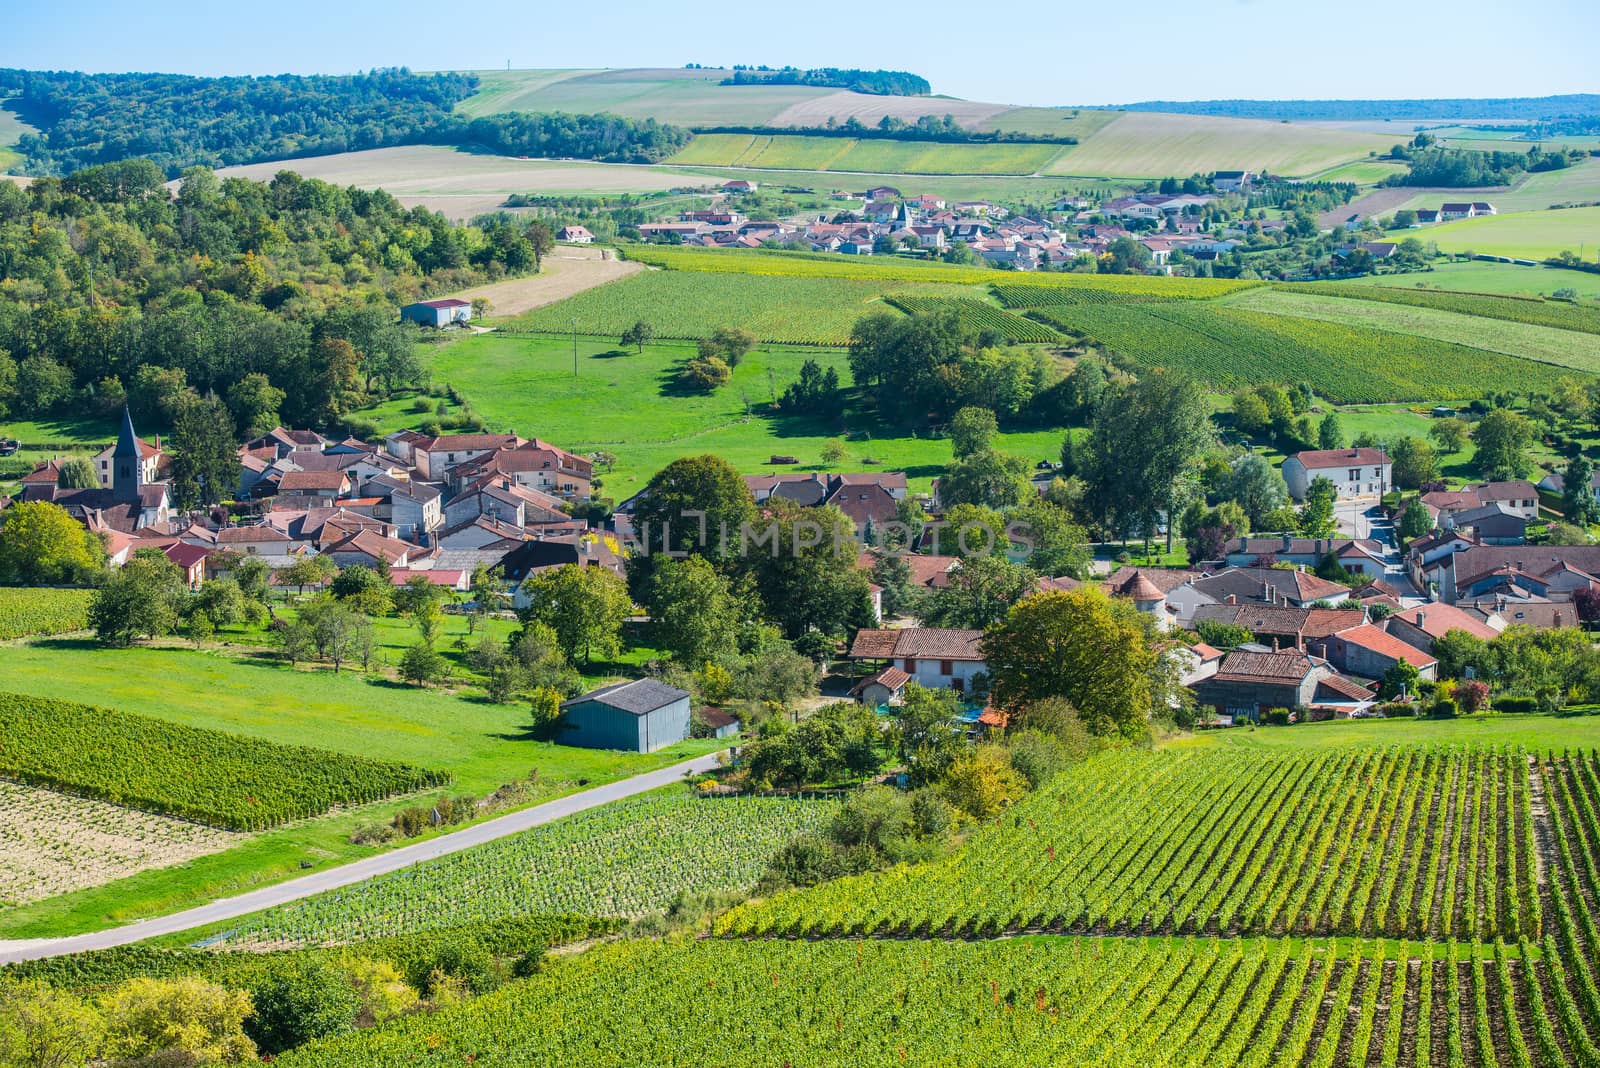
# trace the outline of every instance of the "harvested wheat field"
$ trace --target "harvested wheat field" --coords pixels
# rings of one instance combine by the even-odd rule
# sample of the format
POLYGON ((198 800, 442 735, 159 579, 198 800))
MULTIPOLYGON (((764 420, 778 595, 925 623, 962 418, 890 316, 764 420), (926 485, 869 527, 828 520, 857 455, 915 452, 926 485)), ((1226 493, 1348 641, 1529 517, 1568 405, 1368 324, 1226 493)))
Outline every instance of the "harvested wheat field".
POLYGON ((467 300, 482 296, 490 301, 490 316, 514 315, 551 304, 599 285, 631 275, 644 269, 641 263, 617 259, 615 251, 596 247, 562 246, 544 259, 540 274, 475 287, 452 295, 467 300))
POLYGON ((203 855, 225 850, 245 840, 248 835, 211 828, 183 820, 139 811, 101 801, 77 797, 35 787, 0 781, 0 906, 12 907, 66 892, 103 884, 150 869, 174 865, 203 855))

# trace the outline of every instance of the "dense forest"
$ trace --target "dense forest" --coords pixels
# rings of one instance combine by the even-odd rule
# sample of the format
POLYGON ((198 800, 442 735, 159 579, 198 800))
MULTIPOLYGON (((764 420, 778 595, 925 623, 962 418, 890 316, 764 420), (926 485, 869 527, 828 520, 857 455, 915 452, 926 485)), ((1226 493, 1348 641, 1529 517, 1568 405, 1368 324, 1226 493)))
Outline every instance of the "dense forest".
POLYGON ((842 89, 873 95, 928 96, 931 92, 931 85, 924 77, 901 71, 821 68, 806 70, 791 67, 777 68, 735 66, 733 75, 722 80, 722 85, 761 85, 768 84, 813 86, 842 89))
POLYGON ((424 208, 405 209, 385 192, 343 188, 283 172, 267 183, 218 178, 205 168, 188 171, 176 196, 169 195, 161 169, 149 160, 137 160, 83 169, 64 179, 37 179, 26 188, 0 183, 0 417, 111 413, 127 401, 148 425, 163 426, 193 395, 214 393, 226 403, 242 435, 283 421, 332 428, 359 429, 346 417, 370 398, 419 377, 414 329, 400 325, 396 306, 428 293, 450 292, 476 282, 535 270, 545 227, 531 234, 506 219, 461 227, 424 208))
POLYGON ((186 166, 218 166, 373 148, 419 141, 449 115, 455 103, 474 92, 477 76, 449 73, 421 75, 400 68, 346 76, 195 77, 169 74, 91 74, 0 69, 0 95, 11 95, 11 105, 41 133, 24 135, 18 146, 30 174, 64 174, 85 166, 134 158, 150 158, 171 178, 186 166))
POLYGON ((1320 120, 1483 120, 1529 122, 1559 117, 1600 116, 1600 94, 1573 94, 1530 98, 1462 98, 1370 100, 1268 100, 1224 99, 1200 101, 1146 101, 1114 106, 1114 110, 1161 112, 1275 120, 1315 121, 1320 120))
POLYGON ((349 76, 288 76, 209 78, 159 74, 89 74, 0 70, 0 94, 41 132, 24 135, 18 144, 27 174, 65 175, 84 167, 134 158, 152 159, 170 179, 189 166, 217 167, 417 143, 479 148, 509 155, 576 157, 610 162, 649 163, 665 158, 693 138, 688 129, 612 115, 502 114, 470 119, 452 114, 454 104, 475 91, 476 75, 415 73, 397 69, 349 76))

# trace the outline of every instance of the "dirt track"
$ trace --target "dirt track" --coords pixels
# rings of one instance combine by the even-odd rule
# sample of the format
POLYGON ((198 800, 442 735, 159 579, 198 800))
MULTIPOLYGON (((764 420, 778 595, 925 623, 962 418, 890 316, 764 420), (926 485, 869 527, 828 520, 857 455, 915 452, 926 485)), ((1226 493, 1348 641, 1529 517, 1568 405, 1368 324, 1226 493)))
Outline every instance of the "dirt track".
POLYGON ((640 263, 618 260, 612 250, 579 246, 561 246, 544 260, 541 274, 476 287, 450 295, 468 300, 481 295, 491 302, 490 315, 497 317, 517 314, 553 303, 598 285, 628 276, 644 269, 640 263))

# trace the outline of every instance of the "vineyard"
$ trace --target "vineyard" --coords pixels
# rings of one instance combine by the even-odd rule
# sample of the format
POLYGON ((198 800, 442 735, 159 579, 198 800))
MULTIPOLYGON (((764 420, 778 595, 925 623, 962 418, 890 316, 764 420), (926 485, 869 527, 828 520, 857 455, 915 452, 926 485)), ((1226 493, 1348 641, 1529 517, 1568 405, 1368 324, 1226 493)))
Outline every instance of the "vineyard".
POLYGON ((1053 287, 1030 285, 997 285, 991 287, 993 293, 1006 307, 1023 309, 1073 305, 1085 305, 1168 302, 1187 298, 1150 292, 1122 293, 1104 289, 1053 287))
POLYGON ((848 257, 835 254, 752 250, 725 250, 657 245, 627 248, 627 258, 671 271, 767 276, 890 280, 968 285, 991 285, 1002 279, 1004 286, 1093 291, 1141 296, 1154 295, 1193 299, 1218 297, 1263 284, 1259 282, 1218 279, 1058 273, 1054 272, 999 272, 992 268, 923 263, 895 257, 848 257))
POLYGON ((1061 334, 1048 326, 978 300, 963 298, 929 297, 891 293, 884 299, 909 314, 920 315, 933 315, 954 312, 964 327, 981 332, 991 332, 1002 338, 1022 342, 1044 343, 1061 340, 1061 334))
POLYGON ((1319 293, 1323 295, 1413 306, 1587 333, 1600 333, 1600 309, 1563 301, 1526 297, 1327 283, 1314 283, 1282 287, 1287 291, 1319 293))
POLYGON ((719 923, 724 934, 822 936, 888 934, 983 936, 1026 930, 1128 934, 1333 935, 1480 939, 1540 939, 1544 927, 1534 859, 1528 760, 1517 751, 1413 746, 1265 755, 1259 753, 1123 752, 1108 755, 1053 782, 945 860, 837 881, 735 909, 719 923))
POLYGON ((288 746, 65 701, 0 693, 0 777, 233 830, 259 830, 295 819, 319 815, 336 805, 366 802, 445 783, 444 773, 299 746, 288 746))
POLYGON ((1041 939, 969 943, 929 941, 623 942, 555 963, 533 979, 439 1014, 416 1016, 379 1031, 315 1043, 278 1059, 287 1068, 360 1064, 372 1068, 408 1065, 767 1065, 1084 1066, 1179 1066, 1380 1065, 1430 1068, 1593 1064, 1594 1036, 1563 982, 1561 963, 1529 943, 1473 951, 1451 942, 1438 957, 1364 942, 1041 939))
POLYGON ((1230 390, 1262 381, 1308 381, 1319 394, 1337 403, 1478 397, 1495 390, 1552 389, 1563 372, 1562 368, 1406 334, 1191 302, 1119 302, 1039 307, 1031 314, 1064 332, 1091 338, 1136 365, 1184 370, 1203 382, 1230 390))
POLYGON ((771 855, 790 838, 820 826, 834 808, 829 801, 779 798, 700 799, 675 790, 602 807, 502 840, 276 910, 232 934, 236 941, 330 943, 424 930, 446 924, 503 919, 521 913, 545 914, 578 913, 604 917, 630 917, 662 909, 681 891, 746 890, 761 876, 771 855))
POLYGON ((0 587, 0 641, 30 636, 48 636, 86 629, 89 605, 92 595, 91 590, 0 587))
POLYGON ((177 819, 0 780, 0 907, 9 907, 129 876, 143 870, 175 864, 237 844, 238 835, 177 819))

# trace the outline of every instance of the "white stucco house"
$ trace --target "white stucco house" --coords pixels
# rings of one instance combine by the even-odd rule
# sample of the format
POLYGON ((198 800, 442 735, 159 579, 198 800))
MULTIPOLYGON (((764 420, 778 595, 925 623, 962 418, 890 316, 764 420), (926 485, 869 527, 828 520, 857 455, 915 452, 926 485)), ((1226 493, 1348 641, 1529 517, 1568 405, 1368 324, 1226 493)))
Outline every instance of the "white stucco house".
POLYGON ((1391 460, 1381 449, 1367 447, 1330 450, 1308 450, 1288 456, 1282 464, 1282 473, 1291 495, 1297 500, 1304 500, 1307 489, 1317 477, 1325 477, 1333 483, 1341 500, 1369 497, 1379 497, 1393 486, 1391 460))

